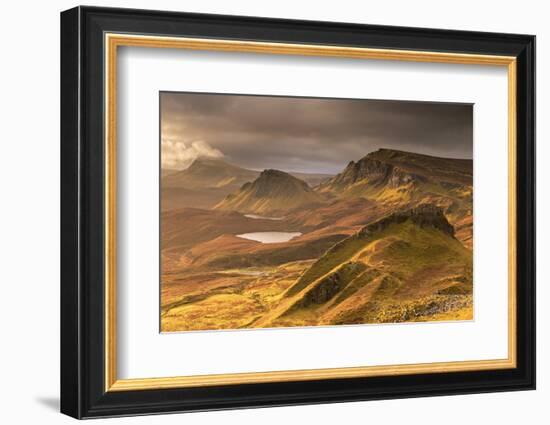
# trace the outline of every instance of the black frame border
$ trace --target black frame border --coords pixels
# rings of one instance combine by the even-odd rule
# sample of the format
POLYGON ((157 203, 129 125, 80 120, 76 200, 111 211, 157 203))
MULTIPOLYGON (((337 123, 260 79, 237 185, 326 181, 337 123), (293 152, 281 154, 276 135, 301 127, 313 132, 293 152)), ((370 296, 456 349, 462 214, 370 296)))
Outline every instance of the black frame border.
POLYGON ((522 390, 535 389, 535 37, 530 35, 491 33, 246 17, 80 6, 61 13, 61 412, 76 418, 84 418, 274 406, 522 390), (104 162, 104 32, 110 32, 322 45, 513 56, 517 59, 517 367, 513 369, 321 380, 169 389, 110 392, 104 390, 104 338, 104 162))

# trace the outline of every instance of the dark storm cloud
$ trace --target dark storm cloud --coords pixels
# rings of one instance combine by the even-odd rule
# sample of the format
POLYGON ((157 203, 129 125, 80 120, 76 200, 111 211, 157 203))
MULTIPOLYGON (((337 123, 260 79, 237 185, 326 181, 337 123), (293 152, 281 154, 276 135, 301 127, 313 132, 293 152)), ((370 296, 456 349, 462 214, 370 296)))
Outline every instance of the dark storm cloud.
POLYGON ((391 148, 445 157, 472 158, 472 105, 418 102, 330 99, 177 93, 161 93, 161 114, 163 153, 163 165, 180 168, 185 167, 194 156, 224 156, 228 161, 244 167, 257 169, 274 168, 291 171, 338 173, 350 160, 357 160, 377 148, 391 148))

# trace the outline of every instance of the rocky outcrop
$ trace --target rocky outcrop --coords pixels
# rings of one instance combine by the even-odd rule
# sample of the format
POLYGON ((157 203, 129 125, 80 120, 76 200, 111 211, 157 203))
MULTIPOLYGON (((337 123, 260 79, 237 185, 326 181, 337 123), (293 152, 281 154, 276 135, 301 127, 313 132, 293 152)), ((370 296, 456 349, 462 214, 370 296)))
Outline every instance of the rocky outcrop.
POLYGON ((356 162, 351 161, 342 172, 332 178, 319 186, 320 192, 344 190, 361 181, 367 181, 372 185, 382 184, 390 178, 393 170, 393 166, 389 164, 376 160, 371 159, 367 156, 356 162))
POLYGON ((360 249, 361 243, 356 244, 366 238, 365 243, 368 243, 368 238, 372 237, 377 238, 376 233, 383 231, 393 224, 400 224, 410 220, 415 224, 422 228, 433 227, 454 238, 454 229, 445 216, 442 209, 432 204, 423 204, 416 207, 395 212, 368 224, 356 233, 335 244, 303 274, 293 286, 288 289, 286 296, 291 296, 296 294, 317 279, 336 266, 349 260, 356 250, 360 249))
POLYGON ((395 212, 363 227, 358 233, 358 237, 367 237, 376 232, 382 231, 392 224, 399 224, 409 220, 421 227, 433 227, 449 235, 454 237, 455 232, 454 228, 449 222, 445 216, 441 208, 432 204, 423 204, 406 210, 395 212))
POLYGON ((333 272, 323 278, 312 288, 305 294, 300 303, 301 307, 306 307, 312 304, 322 304, 333 298, 338 293, 355 277, 365 270, 366 266, 364 264, 355 262, 348 262, 333 272))
POLYGON ((411 184, 414 184, 418 182, 423 182, 427 180, 425 177, 418 174, 408 172, 399 168, 399 167, 392 166, 392 171, 387 181, 388 187, 393 188, 397 188, 411 184))
POLYGON ((339 174, 326 184, 337 186, 348 186, 362 180, 367 179, 372 183, 381 182, 387 179, 390 175, 393 169, 392 165, 366 157, 356 162, 351 161, 341 174, 339 174))

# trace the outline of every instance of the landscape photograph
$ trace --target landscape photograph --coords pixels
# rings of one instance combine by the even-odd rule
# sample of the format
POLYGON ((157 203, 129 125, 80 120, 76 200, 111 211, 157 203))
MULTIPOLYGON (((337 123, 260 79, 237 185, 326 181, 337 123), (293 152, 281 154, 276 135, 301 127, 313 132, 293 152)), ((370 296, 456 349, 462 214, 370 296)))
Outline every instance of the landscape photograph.
POLYGON ((319 98, 178 92, 160 92, 160 331, 167 332, 473 320, 473 106, 469 104, 384 100, 319 98))

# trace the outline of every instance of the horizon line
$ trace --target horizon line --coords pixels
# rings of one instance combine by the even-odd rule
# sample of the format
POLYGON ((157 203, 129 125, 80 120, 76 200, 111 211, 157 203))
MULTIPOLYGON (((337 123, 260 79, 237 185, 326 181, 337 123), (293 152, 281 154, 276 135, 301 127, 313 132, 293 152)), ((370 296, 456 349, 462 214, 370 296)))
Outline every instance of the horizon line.
POLYGON ((260 172, 271 169, 282 171, 288 173, 317 174, 325 174, 329 176, 333 176, 342 172, 345 167, 352 162, 357 162, 366 156, 372 153, 382 151, 390 151, 423 156, 440 159, 464 161, 473 161, 473 158, 461 158, 436 156, 417 152, 398 149, 386 148, 378 148, 367 153, 357 160, 351 160, 346 162, 342 168, 341 166, 340 171, 333 172, 331 171, 310 171, 283 169, 277 167, 273 167, 251 168, 236 164, 227 159, 225 156, 221 157, 215 157, 199 155, 194 159, 184 168, 176 168, 163 166, 162 161, 162 156, 161 154, 160 169, 163 170, 170 170, 178 172, 186 170, 198 160, 206 160, 224 162, 227 164, 251 171, 260 172))

